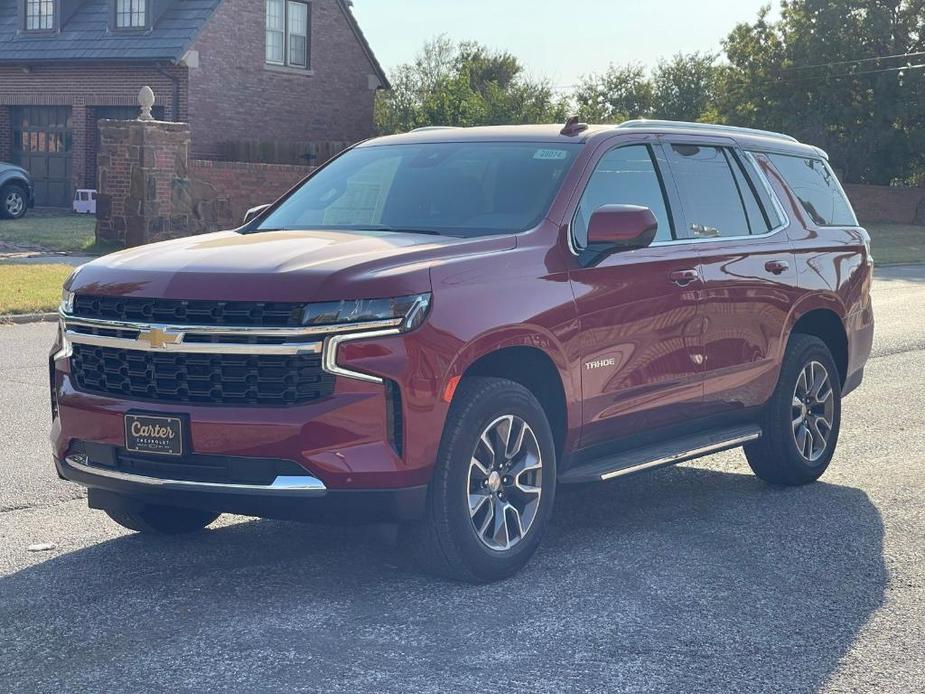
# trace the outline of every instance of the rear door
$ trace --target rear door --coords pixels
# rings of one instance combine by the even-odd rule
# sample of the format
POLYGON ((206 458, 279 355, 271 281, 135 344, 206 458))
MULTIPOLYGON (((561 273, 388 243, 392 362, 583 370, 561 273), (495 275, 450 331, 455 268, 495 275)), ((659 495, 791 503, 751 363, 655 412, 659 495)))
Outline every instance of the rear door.
POLYGON ((665 151, 685 213, 685 224, 697 241, 703 283, 701 308, 703 323, 704 415, 742 413, 748 408, 763 404, 770 396, 776 384, 783 347, 782 340, 790 308, 798 295, 795 258, 786 232, 786 216, 750 157, 737 149, 734 143, 724 138, 697 138, 666 137, 665 151))
POLYGON ((699 255, 679 223, 677 200, 665 175, 664 155, 655 137, 637 136, 599 153, 573 218, 571 228, 573 249, 578 251, 586 245, 588 220, 595 210, 606 204, 632 204, 650 207, 659 222, 656 244, 648 248, 613 254, 586 268, 577 263, 570 275, 582 331, 583 447, 623 439, 635 433, 684 420, 696 413, 702 403, 700 352, 700 328, 698 319, 699 255))

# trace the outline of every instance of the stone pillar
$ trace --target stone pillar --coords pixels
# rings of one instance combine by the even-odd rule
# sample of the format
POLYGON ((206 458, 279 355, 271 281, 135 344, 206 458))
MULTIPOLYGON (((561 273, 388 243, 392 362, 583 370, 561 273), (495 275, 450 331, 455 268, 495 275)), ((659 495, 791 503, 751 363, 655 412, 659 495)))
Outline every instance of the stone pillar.
POLYGON ((188 124, 146 120, 126 121, 100 120, 99 125, 97 220, 96 238, 98 242, 113 243, 129 247, 189 234, 191 219, 191 187, 189 175, 190 130, 188 124))

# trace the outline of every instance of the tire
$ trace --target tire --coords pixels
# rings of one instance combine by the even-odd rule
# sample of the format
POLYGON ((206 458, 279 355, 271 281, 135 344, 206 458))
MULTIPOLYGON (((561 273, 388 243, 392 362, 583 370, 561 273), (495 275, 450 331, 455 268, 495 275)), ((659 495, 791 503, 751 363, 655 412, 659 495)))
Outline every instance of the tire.
POLYGON ((0 217, 8 219, 19 219, 25 215, 28 207, 28 195, 25 188, 17 184, 8 184, 0 188, 0 217))
POLYGON ((541 405, 531 392, 518 383, 499 378, 477 377, 463 381, 452 404, 442 438, 423 521, 405 530, 403 539, 419 567, 430 573, 456 580, 479 584, 509 578, 523 567, 537 549, 551 516, 556 488, 556 452, 551 429, 541 405), (508 442, 503 455, 499 452, 506 433, 508 442))
POLYGON ((820 339, 809 335, 793 334, 787 346, 777 387, 763 414, 763 436, 745 447, 746 456, 753 473, 770 484, 789 486, 803 485, 816 481, 827 469, 834 454, 840 429, 841 407, 841 386, 839 373, 829 349, 820 339))
POLYGON ((143 533, 173 535, 185 534, 200 531, 217 519, 220 514, 206 511, 167 506, 143 504, 136 508, 128 509, 104 509, 108 516, 121 526, 134 531, 143 533))

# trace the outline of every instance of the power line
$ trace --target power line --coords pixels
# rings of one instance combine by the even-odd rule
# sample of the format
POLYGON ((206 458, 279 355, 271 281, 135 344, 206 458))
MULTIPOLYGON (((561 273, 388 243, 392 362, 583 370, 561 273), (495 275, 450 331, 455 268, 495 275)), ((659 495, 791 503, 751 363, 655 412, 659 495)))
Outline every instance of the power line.
POLYGON ((803 65, 786 68, 783 70, 790 71, 796 71, 843 65, 857 64, 871 62, 875 62, 905 58, 917 58, 925 56, 925 52, 912 52, 910 53, 897 54, 886 56, 881 56, 857 59, 807 65, 803 65))
POLYGON ((822 81, 862 76, 894 72, 906 72, 925 68, 925 63, 911 65, 906 65, 898 67, 884 68, 872 70, 858 71, 843 73, 835 75, 826 75, 802 78, 793 78, 774 80, 770 80, 780 83, 790 83, 805 82, 822 81))

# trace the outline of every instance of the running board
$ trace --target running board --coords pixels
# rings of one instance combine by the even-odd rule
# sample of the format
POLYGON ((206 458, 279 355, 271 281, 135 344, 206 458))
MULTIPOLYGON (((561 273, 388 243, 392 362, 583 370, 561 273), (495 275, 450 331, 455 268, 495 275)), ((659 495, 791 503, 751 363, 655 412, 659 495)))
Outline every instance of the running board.
POLYGON ((760 438, 763 432, 758 425, 741 426, 692 435, 662 443, 630 450, 575 466, 559 476, 559 481, 564 484, 583 483, 607 480, 645 470, 676 464, 710 454, 737 447, 760 438))

